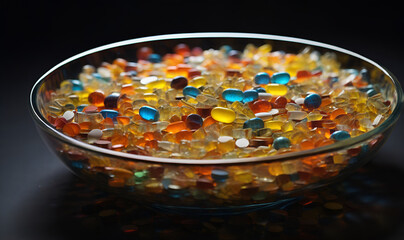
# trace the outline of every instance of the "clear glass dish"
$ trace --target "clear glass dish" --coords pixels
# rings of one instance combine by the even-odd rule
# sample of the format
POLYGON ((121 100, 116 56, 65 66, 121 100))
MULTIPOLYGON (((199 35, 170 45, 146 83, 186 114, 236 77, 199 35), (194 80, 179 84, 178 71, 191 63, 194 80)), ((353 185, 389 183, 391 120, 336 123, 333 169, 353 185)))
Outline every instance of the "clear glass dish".
POLYGON ((185 33, 138 38, 106 45, 80 53, 58 64, 43 75, 33 86, 30 97, 30 109, 40 134, 51 150, 55 152, 71 171, 80 177, 104 189, 145 204, 168 210, 201 214, 220 214, 241 212, 262 208, 278 206, 297 199, 304 192, 334 182, 351 173, 367 162, 385 141, 400 115, 403 92, 397 79, 386 69, 369 59, 353 52, 332 45, 296 38, 270 35, 246 33, 185 33), (387 100, 391 102, 391 115, 378 127, 364 134, 326 146, 304 151, 286 153, 281 155, 251 158, 219 159, 206 160, 161 158, 124 153, 93 146, 69 137, 59 132, 47 121, 45 104, 49 101, 49 92, 58 88, 61 81, 68 79, 75 79, 83 66, 87 64, 98 66, 104 61, 111 62, 118 57, 136 62, 136 50, 147 45, 159 53, 169 53, 178 43, 185 43, 192 47, 198 46, 204 49, 217 49, 224 45, 229 45, 236 49, 242 50, 249 42, 257 46, 270 42, 274 51, 281 50, 290 53, 296 53, 308 46, 321 53, 335 53, 343 68, 366 69, 370 72, 373 86, 387 100), (221 182, 208 183, 201 180, 198 176, 211 173, 212 169, 220 169, 229 172, 229 178, 221 182), (333 160, 338 155, 338 161, 333 160))

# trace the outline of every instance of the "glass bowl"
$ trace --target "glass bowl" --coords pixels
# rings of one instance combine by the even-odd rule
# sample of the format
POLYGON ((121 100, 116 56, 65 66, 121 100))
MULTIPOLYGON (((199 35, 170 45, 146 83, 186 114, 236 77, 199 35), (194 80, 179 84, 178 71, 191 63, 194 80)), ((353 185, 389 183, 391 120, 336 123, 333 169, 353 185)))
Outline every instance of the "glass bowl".
POLYGON ((70 170, 78 176, 106 190, 151 206, 171 211, 195 214, 229 214, 255 210, 260 208, 277 207, 299 199, 303 192, 334 182, 351 173, 367 162, 382 145, 399 117, 403 92, 397 79, 387 70, 373 61, 353 52, 332 45, 296 38, 261 34, 241 33, 187 33, 145 37, 110 44, 80 53, 58 64, 43 75, 33 86, 30 97, 30 110, 41 135, 51 150, 57 154, 70 170), (289 53, 297 53, 307 47, 322 54, 329 52, 335 54, 343 69, 367 69, 372 76, 371 83, 391 104, 391 115, 380 125, 374 129, 359 136, 314 149, 273 156, 246 158, 202 160, 160 158, 119 152, 94 146, 69 137, 56 130, 47 120, 47 110, 46 105, 50 98, 50 93, 59 87, 60 82, 66 79, 75 79, 84 65, 100 66, 103 61, 111 62, 118 57, 136 62, 136 53, 139 48, 147 46, 162 54, 171 52, 178 43, 184 43, 192 47, 198 46, 205 50, 211 48, 218 49, 224 45, 229 45, 234 49, 242 50, 247 44, 261 45, 268 43, 272 45, 274 51, 280 50, 289 53), (209 175, 218 169, 227 172, 228 176, 216 181, 205 181, 200 175, 209 175))

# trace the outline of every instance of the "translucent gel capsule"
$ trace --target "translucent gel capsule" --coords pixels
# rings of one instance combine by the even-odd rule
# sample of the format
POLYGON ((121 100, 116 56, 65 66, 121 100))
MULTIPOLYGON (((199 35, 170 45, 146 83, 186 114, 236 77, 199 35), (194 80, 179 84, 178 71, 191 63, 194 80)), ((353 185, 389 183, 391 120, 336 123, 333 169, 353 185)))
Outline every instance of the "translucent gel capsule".
POLYGON ((351 137, 349 133, 345 131, 335 131, 333 134, 332 133, 330 138, 334 139, 338 141, 344 140, 349 138, 351 137))
POLYGON ((244 121, 243 128, 250 128, 254 130, 261 129, 259 128, 264 128, 264 121, 260 118, 254 118, 250 119, 245 122, 244 121))
POLYGON ((277 96, 279 97, 273 98, 271 100, 272 106, 275 108, 285 108, 287 103, 288 103, 288 101, 285 97, 281 96, 277 96))
POLYGON ((105 118, 109 118, 113 119, 117 117, 119 113, 118 112, 118 111, 108 109, 104 109, 100 111, 101 115, 105 118))
POLYGON ((139 109, 139 114, 142 118, 146 120, 155 122, 159 120, 160 115, 157 109, 148 106, 144 106, 139 109))
POLYGON ((258 99, 258 92, 255 90, 247 90, 245 91, 244 92, 244 96, 243 101, 244 103, 249 102, 251 102, 257 99, 258 99))
POLYGON ((198 88, 202 86, 205 86, 207 82, 206 78, 202 76, 198 76, 193 78, 189 81, 189 85, 194 87, 198 88))
POLYGON ((279 137, 275 139, 273 143, 273 147, 278 150, 282 148, 289 148, 291 144, 290 140, 288 138, 284 137, 279 137))
POLYGON ((252 136, 252 129, 250 128, 242 129, 244 128, 233 128, 232 131, 232 136, 237 139, 243 138, 250 139, 252 136))
POLYGON ((112 93, 106 97, 105 96, 104 103, 105 108, 113 109, 117 108, 119 96, 120 96, 120 93, 112 93))
POLYGON ((340 115, 346 114, 346 112, 342 109, 338 108, 334 110, 330 113, 330 118, 331 120, 335 120, 337 116, 338 117, 340 115))
POLYGON ((248 107, 243 105, 241 102, 237 101, 231 104, 231 109, 235 111, 236 113, 245 115, 246 116, 250 118, 254 118, 255 116, 254 112, 248 107))
POLYGON ((275 120, 271 121, 266 121, 264 122, 264 126, 265 128, 269 128, 273 130, 281 130, 283 123, 283 121, 275 120))
POLYGON ((309 94, 304 100, 304 105, 309 109, 314 109, 320 107, 321 103, 322 103, 321 96, 317 94, 309 94))
POLYGON ((257 100, 259 101, 255 101, 252 105, 251 103, 250 108, 254 113, 254 114, 262 112, 269 112, 272 108, 272 106, 270 102, 263 100, 257 100))
POLYGON ((83 83, 79 80, 70 80, 70 81, 72 84, 72 91, 74 92, 79 91, 83 91, 84 89, 83 83))
POLYGON ((264 72, 260 72, 256 74, 254 78, 254 82, 257 84, 268 84, 270 81, 270 75, 269 77, 268 73, 264 72))
POLYGON ((187 116, 186 121, 185 121, 188 128, 192 130, 195 130, 201 128, 203 124, 203 120, 201 116, 197 114, 191 114, 187 116))
POLYGON ((63 127, 62 129, 63 133, 71 137, 73 137, 77 136, 80 132, 80 128, 79 124, 75 123, 66 123, 63 127))
POLYGON ((310 121, 318 121, 322 119, 323 117, 323 115, 318 112, 311 112, 307 115, 307 119, 310 123, 310 121))
POLYGON ((288 91, 288 89, 286 85, 280 84, 276 84, 270 83, 272 84, 267 84, 265 87, 266 91, 272 95, 279 96, 285 96, 288 91))
POLYGON ((90 93, 88 97, 88 101, 89 103, 94 105, 98 107, 100 107, 104 106, 104 102, 105 96, 103 92, 99 91, 95 91, 95 92, 90 93))
POLYGON ((186 78, 182 76, 178 76, 178 77, 173 78, 170 85, 172 89, 173 88, 178 90, 183 89, 188 85, 188 81, 187 78, 186 78))
POLYGON ((244 99, 244 94, 241 90, 232 88, 227 88, 229 89, 224 90, 222 94, 223 99, 230 102, 241 101, 244 99))
POLYGON ((190 86, 186 86, 183 90, 183 95, 186 96, 196 97, 201 93, 200 90, 194 87, 190 86))
POLYGON ((218 151, 223 154, 234 150, 235 148, 235 140, 232 138, 224 138, 220 140, 219 141, 217 147, 218 151))
POLYGON ((301 111, 288 111, 288 119, 293 120, 301 121, 302 120, 307 117, 307 112, 301 111))
POLYGON ((218 107, 212 109, 211 114, 212 118, 217 121, 225 123, 231 123, 236 119, 236 115, 234 111, 228 108, 218 107))
POLYGON ((271 83, 278 84, 282 84, 284 85, 288 83, 290 79, 290 77, 289 73, 285 72, 278 72, 273 74, 271 79, 271 83))
POLYGON ((150 89, 163 89, 167 86, 167 82, 163 79, 158 79, 158 80, 150 82, 146 84, 146 87, 150 89))
POLYGON ((187 127, 186 123, 183 121, 176 121, 178 122, 173 122, 169 124, 165 130, 166 131, 170 133, 176 133, 186 129, 187 127))

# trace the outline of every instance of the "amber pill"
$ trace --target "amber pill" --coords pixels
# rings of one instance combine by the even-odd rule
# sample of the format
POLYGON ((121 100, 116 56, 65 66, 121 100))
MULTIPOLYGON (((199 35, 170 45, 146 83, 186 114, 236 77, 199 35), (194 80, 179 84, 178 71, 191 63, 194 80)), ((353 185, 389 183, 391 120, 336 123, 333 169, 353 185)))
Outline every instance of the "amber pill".
POLYGON ((272 109, 272 106, 270 102, 263 100, 258 100, 249 105, 251 110, 255 113, 268 112, 272 109))
POLYGON ((176 133, 186 129, 187 127, 185 122, 183 121, 176 121, 178 122, 173 122, 168 125, 166 129, 167 132, 172 133, 176 133))
POLYGON ((180 143, 181 140, 188 140, 188 141, 192 140, 192 138, 193 132, 188 130, 182 130, 178 132, 175 135, 177 143, 180 143))
POLYGON ((62 132, 63 130, 63 133, 71 137, 73 137, 77 136, 80 132, 80 127, 78 123, 66 123, 63 127, 62 132))
POLYGON ((285 108, 286 104, 287 104, 287 100, 286 98, 282 96, 278 96, 278 97, 274 99, 273 103, 273 107, 276 108, 285 108))
POLYGON ((100 107, 104 106, 104 101, 105 97, 103 92, 100 91, 96 91, 89 94, 88 99, 89 103, 90 103, 98 107, 100 107))

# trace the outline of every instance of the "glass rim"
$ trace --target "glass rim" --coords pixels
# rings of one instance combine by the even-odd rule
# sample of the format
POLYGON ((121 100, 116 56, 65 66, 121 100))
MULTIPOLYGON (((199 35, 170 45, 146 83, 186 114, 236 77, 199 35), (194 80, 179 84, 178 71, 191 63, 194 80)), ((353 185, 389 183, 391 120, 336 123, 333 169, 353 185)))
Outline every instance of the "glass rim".
POLYGON ((371 60, 357 53, 332 45, 316 41, 292 37, 266 34, 227 32, 202 32, 200 33, 187 33, 169 34, 144 37, 121 41, 94 48, 75 55, 61 62, 53 67, 40 77, 34 84, 30 93, 30 108, 31 114, 34 119, 43 130, 65 143, 84 150, 111 157, 135 161, 142 161, 156 163, 198 165, 216 165, 239 164, 246 164, 260 162, 277 161, 284 161, 342 150, 348 147, 353 146, 370 139, 375 136, 387 130, 398 120, 403 102, 403 91, 398 80, 390 71, 371 60), (361 135, 328 145, 312 149, 276 155, 260 157, 237 158, 221 159, 177 159, 139 155, 128 153, 120 152, 95 146, 72 138, 58 131, 52 126, 47 121, 40 111, 36 101, 37 94, 44 80, 54 71, 66 64, 85 56, 98 52, 118 47, 141 43, 163 40, 188 39, 193 38, 244 38, 281 41, 303 44, 328 49, 358 58, 376 67, 392 80, 397 96, 397 102, 395 107, 389 116, 384 122, 374 129, 361 135))

